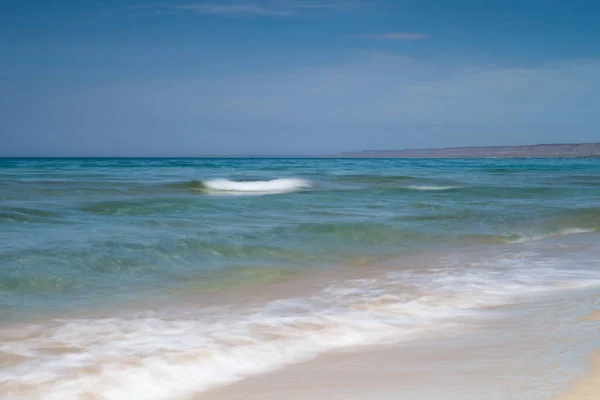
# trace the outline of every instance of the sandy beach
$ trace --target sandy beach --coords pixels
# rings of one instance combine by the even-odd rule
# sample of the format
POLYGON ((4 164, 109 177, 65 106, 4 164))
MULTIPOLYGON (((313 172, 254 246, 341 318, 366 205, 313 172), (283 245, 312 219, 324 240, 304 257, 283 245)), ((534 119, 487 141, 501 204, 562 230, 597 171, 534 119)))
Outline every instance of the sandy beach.
POLYGON ((392 346, 368 348, 354 352, 341 352, 325 355, 309 362, 291 366, 276 372, 257 376, 200 394, 194 400, 281 399, 304 400, 346 399, 357 400, 369 399, 388 400, 401 398, 410 400, 541 399, 574 400, 600 398, 600 351, 592 352, 600 347, 599 294, 592 291, 564 298, 496 308, 487 324, 472 332, 456 336, 442 335, 423 341, 408 342, 392 346))

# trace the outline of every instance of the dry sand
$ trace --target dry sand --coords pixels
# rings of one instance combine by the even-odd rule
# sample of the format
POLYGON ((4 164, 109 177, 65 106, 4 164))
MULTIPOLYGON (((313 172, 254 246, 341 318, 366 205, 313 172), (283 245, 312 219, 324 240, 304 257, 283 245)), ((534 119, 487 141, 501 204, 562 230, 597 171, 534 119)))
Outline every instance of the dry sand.
POLYGON ((257 376, 200 394, 194 400, 364 400, 368 399, 387 400, 480 400, 549 400, 564 392, 557 400, 600 399, 600 352, 591 359, 592 368, 584 379, 576 380, 586 374, 586 358, 593 349, 600 348, 599 325, 596 321, 600 312, 589 313, 600 307, 600 296, 595 290, 587 293, 522 305, 490 309, 490 316, 485 325, 470 333, 454 336, 450 334, 424 340, 401 343, 393 346, 360 348, 353 352, 332 353, 302 364, 291 365, 284 369, 257 376), (567 390, 574 380, 573 389, 567 390))

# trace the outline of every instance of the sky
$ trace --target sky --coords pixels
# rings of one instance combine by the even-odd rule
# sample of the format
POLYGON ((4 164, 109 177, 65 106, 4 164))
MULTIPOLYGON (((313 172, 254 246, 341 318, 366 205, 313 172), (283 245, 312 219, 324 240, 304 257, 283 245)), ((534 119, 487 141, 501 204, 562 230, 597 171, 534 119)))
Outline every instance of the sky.
POLYGON ((143 156, 156 157, 219 155, 317 155, 367 149, 390 149, 551 143, 600 142, 600 2, 593 0, 262 0, 155 1, 131 0, 74 0, 50 1, 4 0, 0 4, 0 156, 143 156))

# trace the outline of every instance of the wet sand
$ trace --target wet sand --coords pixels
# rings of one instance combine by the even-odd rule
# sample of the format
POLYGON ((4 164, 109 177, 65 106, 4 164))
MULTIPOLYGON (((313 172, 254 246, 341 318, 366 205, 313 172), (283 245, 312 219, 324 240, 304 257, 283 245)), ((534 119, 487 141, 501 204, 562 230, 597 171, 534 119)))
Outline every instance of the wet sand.
POLYGON ((585 377, 577 381, 569 391, 562 395, 556 398, 556 400, 585 400, 600 399, 600 351, 596 351, 590 358, 589 362, 590 368, 585 377))
POLYGON ((273 373, 261 375, 199 394, 194 400, 273 400, 334 399, 355 400, 372 399, 435 400, 439 399, 460 400, 548 399, 567 400, 600 399, 600 351, 589 359, 591 369, 587 371, 586 360, 595 349, 600 349, 599 315, 600 295, 595 289, 559 298, 495 308, 489 311, 490 316, 485 324, 473 331, 455 336, 447 333, 436 337, 389 346, 360 348, 353 351, 332 353, 302 364, 293 365, 273 373))
POLYGON ((585 316, 582 320, 585 321, 600 321, 600 310, 597 310, 585 316))
MULTIPOLYGON (((567 392, 557 397, 556 400, 583 400, 600 399, 600 350, 596 350, 589 358, 588 361, 589 369, 584 377, 576 381, 567 392)), ((600 335, 600 310, 597 310, 583 317, 582 321, 598 322, 598 331, 600 335)))

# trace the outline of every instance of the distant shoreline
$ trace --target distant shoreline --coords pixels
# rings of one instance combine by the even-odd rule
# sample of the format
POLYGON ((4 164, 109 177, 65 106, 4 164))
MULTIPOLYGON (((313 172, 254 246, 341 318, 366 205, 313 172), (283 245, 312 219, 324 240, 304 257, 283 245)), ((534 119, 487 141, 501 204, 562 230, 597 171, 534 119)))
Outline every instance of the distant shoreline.
POLYGON ((452 159, 469 158, 478 159, 545 158, 600 158, 600 143, 575 143, 571 144, 545 144, 510 146, 477 146, 434 148, 389 150, 364 150, 344 152, 336 154, 321 155, 315 154, 247 154, 193 155, 143 156, 112 156, 90 155, 68 156, 0 156, 0 159, 317 159, 380 158, 429 158, 452 159))
POLYGON ((345 158, 596 158, 600 157, 600 143, 585 143, 583 144, 546 144, 515 146, 486 146, 464 147, 456 147, 433 149, 378 150, 366 150, 355 152, 350 152, 342 153, 341 156, 345 158))

